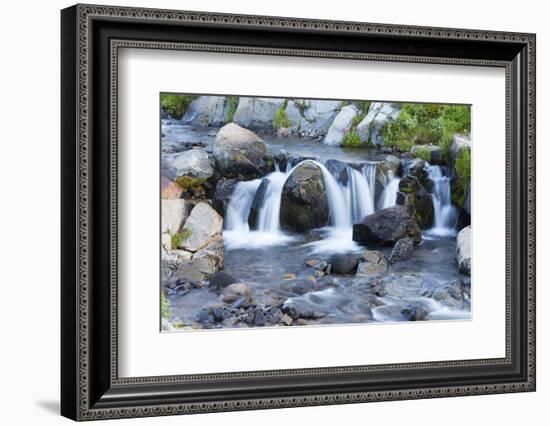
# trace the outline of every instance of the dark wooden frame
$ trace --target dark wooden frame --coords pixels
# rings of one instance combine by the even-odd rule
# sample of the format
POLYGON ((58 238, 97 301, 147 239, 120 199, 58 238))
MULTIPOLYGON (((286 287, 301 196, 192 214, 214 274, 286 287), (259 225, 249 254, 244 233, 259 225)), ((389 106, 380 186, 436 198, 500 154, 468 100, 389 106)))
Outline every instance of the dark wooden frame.
POLYGON ((528 34, 312 20, 83 5, 77 5, 61 11, 62 119, 62 276, 61 291, 62 341, 61 414, 76 420, 268 408, 527 391, 535 391, 535 35, 528 34), (506 194, 506 304, 506 358, 372 366, 357 366, 185 376, 119 378, 117 371, 117 155, 116 148, 117 80, 117 51, 122 47, 193 50, 370 60, 492 66, 506 69, 507 137, 506 194))

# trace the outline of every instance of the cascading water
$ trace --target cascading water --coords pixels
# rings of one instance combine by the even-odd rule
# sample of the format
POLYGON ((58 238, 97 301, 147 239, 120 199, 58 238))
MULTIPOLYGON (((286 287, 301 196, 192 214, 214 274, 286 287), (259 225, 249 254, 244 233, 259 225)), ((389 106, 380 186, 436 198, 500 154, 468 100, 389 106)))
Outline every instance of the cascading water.
POLYGON ((379 210, 394 206, 397 200, 397 194, 399 189, 399 185, 400 179, 394 176, 391 169, 386 177, 386 184, 379 200, 378 204, 379 210))
POLYGON ((432 195, 434 210, 434 221, 433 226, 429 233, 434 235, 443 236, 451 236, 456 234, 457 210, 452 204, 451 197, 450 178, 444 174, 442 168, 436 165, 431 165, 426 162, 425 169, 428 173, 428 177, 433 183, 433 190, 432 195))
MULTIPOLYGON (((257 179, 251 181, 239 182, 236 186, 227 209, 225 224, 224 238, 228 248, 251 248, 285 243, 294 238, 283 233, 280 228, 280 214, 282 190, 287 178, 300 163, 293 167, 288 161, 284 172, 280 171, 279 163, 275 164, 275 171, 265 177, 268 182, 261 206, 257 212, 256 229, 251 230, 248 221, 253 201, 262 181, 257 179)), ((322 163, 312 160, 303 160, 313 163, 321 170, 328 201, 330 214, 330 226, 325 229, 325 240, 312 243, 319 251, 347 251, 359 249, 351 237, 353 224, 360 221, 369 214, 375 213, 376 163, 367 163, 360 171, 348 166, 346 170, 348 177, 347 184, 339 183, 329 170, 322 163)))

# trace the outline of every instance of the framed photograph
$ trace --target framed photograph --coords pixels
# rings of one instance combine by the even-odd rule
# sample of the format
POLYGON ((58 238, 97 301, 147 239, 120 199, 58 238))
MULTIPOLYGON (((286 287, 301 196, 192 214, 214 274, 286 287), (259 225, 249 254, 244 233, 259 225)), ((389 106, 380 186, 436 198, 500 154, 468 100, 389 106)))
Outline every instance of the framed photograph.
POLYGON ((100 6, 78 5, 62 10, 62 289, 62 415, 75 420, 85 420, 531 391, 535 391, 535 35, 515 33, 100 6))

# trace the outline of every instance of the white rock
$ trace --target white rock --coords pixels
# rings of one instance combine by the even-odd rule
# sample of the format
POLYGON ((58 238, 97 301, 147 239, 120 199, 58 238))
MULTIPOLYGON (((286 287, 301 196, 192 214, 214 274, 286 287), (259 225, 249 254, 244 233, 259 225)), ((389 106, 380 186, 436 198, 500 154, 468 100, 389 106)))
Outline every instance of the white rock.
POLYGON ((351 104, 344 107, 341 110, 335 118, 329 128, 326 136, 323 143, 330 146, 340 146, 343 138, 346 132, 350 129, 353 118, 357 115, 359 111, 355 105, 351 104))
POLYGON ((457 236, 457 240, 456 257, 458 264, 460 272, 465 274, 470 275, 471 271, 471 226, 467 226, 460 231, 457 236))
POLYGON ((179 232, 186 218, 188 217, 190 205, 185 199, 161 199, 161 233, 175 234, 179 232))
POLYGON ((183 122, 190 125, 199 127, 212 126, 218 126, 223 125, 225 121, 226 111, 225 97, 221 96, 200 96, 192 102, 183 118, 183 122))
POLYGON ((176 330, 171 323, 167 320, 163 318, 162 321, 162 331, 174 331, 176 330))
POLYGON ((340 101, 318 100, 289 100, 287 106, 286 111, 287 115, 291 122, 291 127, 293 131, 316 131, 326 133, 335 117, 339 113, 338 108, 341 103, 340 101))
POLYGON ((202 149, 197 148, 173 154, 164 154, 162 158, 162 175, 172 180, 175 180, 182 176, 186 176, 199 179, 206 179, 212 176, 214 171, 212 164, 207 152, 202 149))
POLYGON ((265 130, 273 130, 273 122, 277 111, 285 100, 281 98, 262 98, 240 97, 238 105, 233 117, 233 121, 241 126, 256 130, 260 129, 265 130))
POLYGON ((383 136, 382 131, 387 123, 396 119, 401 111, 401 108, 399 104, 389 103, 373 102, 370 106, 367 114, 363 120, 358 124, 356 130, 362 142, 369 142, 373 144, 379 145, 383 144, 383 136))
POLYGON ((194 207, 185 223, 181 233, 186 238, 182 241, 181 246, 188 251, 195 252, 200 249, 206 247, 216 237, 221 235, 223 223, 223 219, 208 203, 202 202, 194 207))

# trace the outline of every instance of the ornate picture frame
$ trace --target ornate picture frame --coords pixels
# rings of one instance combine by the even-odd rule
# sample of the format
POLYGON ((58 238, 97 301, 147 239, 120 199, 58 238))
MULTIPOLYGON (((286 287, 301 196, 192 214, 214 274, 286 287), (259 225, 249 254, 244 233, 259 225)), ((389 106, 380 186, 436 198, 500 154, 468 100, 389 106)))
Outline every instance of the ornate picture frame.
POLYGON ((87 5, 76 5, 61 11, 62 98, 62 232, 61 333, 62 337, 61 414, 75 420, 86 420, 272 408, 535 391, 535 34, 330 21, 87 5), (121 378, 118 373, 117 213, 118 199, 117 102, 119 49, 129 47, 139 49, 183 50, 339 59, 497 67, 506 71, 506 354, 503 358, 224 373, 121 378))

